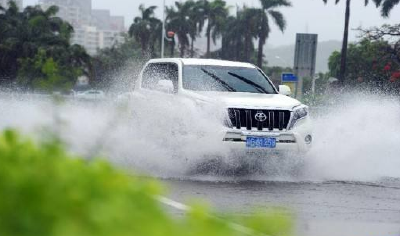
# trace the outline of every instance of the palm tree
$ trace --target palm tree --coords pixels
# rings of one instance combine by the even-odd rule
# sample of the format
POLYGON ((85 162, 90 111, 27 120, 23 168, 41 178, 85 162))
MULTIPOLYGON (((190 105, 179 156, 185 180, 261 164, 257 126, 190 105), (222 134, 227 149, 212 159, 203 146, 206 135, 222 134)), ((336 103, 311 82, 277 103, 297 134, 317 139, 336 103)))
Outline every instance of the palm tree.
MULTIPOLYGON (((339 81, 343 84, 345 79, 346 69, 347 56, 348 40, 349 29, 350 17, 350 10, 351 0, 346 0, 345 20, 345 24, 343 38, 341 53, 341 60, 340 69, 338 77, 339 81)), ((369 0, 364 0, 366 6, 367 4, 368 6, 369 0)), ((335 0, 335 4, 339 4, 340 0, 335 0)), ((322 1, 326 4, 328 0, 324 0, 322 1)), ((378 0, 373 0, 376 1, 380 1, 378 0)))
MULTIPOLYGON (((206 18, 205 17, 204 13, 203 2, 202 1, 198 1, 193 4, 191 13, 190 14, 190 20, 192 24, 193 24, 190 32, 189 33, 190 39, 191 37, 190 53, 190 57, 194 57, 194 43, 197 38, 203 30, 206 18)), ((191 4, 189 0, 186 4, 191 4)))
POLYGON ((232 59, 242 61, 250 61, 252 55, 254 51, 254 46, 253 39, 256 39, 258 34, 258 16, 256 12, 261 9, 251 8, 247 8, 245 5, 243 8, 237 10, 236 16, 230 16, 226 19, 226 23, 224 25, 222 36, 222 40, 221 57, 225 59, 232 59))
POLYGON ((244 28, 239 20, 237 16, 233 16, 229 16, 226 20, 223 31, 222 36, 221 58, 223 59, 240 60, 241 55, 240 54, 242 48, 243 40, 242 34, 244 30, 244 28))
POLYGON ((195 3, 190 0, 183 3, 179 2, 175 2, 175 7, 167 7, 166 11, 167 13, 166 22, 167 20, 167 29, 174 31, 178 38, 179 44, 180 57, 184 57, 186 49, 189 45, 189 35, 194 35, 195 29, 196 31, 195 25, 193 21, 190 16, 195 3))
POLYGON ((251 56, 251 50, 253 53, 254 49, 253 38, 257 38, 258 36, 258 23, 260 14, 260 9, 254 8, 248 8, 244 7, 244 8, 240 15, 239 16, 239 22, 237 23, 241 24, 243 30, 244 40, 244 61, 250 62, 251 56))
POLYGON ((291 3, 286 0, 273 0, 275 1, 267 0, 260 0, 262 7, 262 11, 258 10, 256 13, 258 21, 258 49, 257 64, 261 69, 263 58, 263 48, 270 33, 269 16, 273 19, 274 23, 277 25, 281 32, 284 32, 286 25, 286 21, 282 13, 274 9, 281 7, 290 7, 291 3))
POLYGON ((206 0, 202 0, 203 2, 203 7, 205 16, 207 20, 206 32, 207 42, 207 51, 206 56, 208 57, 210 56, 211 38, 215 44, 217 37, 221 36, 223 27, 224 27, 225 21, 228 16, 228 7, 226 6, 226 2, 223 0, 214 0, 213 2, 209 2, 206 0))
MULTIPOLYGON (((133 23, 130 27, 129 31, 129 35, 135 39, 135 40, 141 44, 142 55, 145 56, 149 51, 149 45, 154 44, 156 39, 158 37, 160 28, 161 22, 160 20, 156 18, 154 12, 157 7, 155 6, 151 6, 147 8, 142 4, 138 7, 141 12, 141 16, 135 18, 133 23), (155 33, 157 36, 155 38, 155 33)), ((150 54, 152 53, 154 52, 150 52, 150 54)))
POLYGON ((26 8, 21 12, 13 1, 11 1, 7 10, 3 10, 4 14, 0 14, 0 76, 8 78, 10 83, 18 77, 18 81, 28 86, 32 86, 36 76, 40 77, 43 72, 35 63, 30 63, 35 59, 40 59, 41 62, 46 61, 52 61, 59 66, 59 75, 72 83, 81 72, 89 73, 90 69, 91 58, 82 47, 75 45, 71 46, 70 41, 73 30, 71 25, 57 17, 58 8, 53 6, 44 11, 38 6, 31 6, 26 8))
POLYGON ((382 16, 385 17, 389 17, 389 15, 391 11, 394 7, 396 5, 400 3, 400 0, 373 0, 378 8, 380 6, 382 5, 381 12, 382 16))

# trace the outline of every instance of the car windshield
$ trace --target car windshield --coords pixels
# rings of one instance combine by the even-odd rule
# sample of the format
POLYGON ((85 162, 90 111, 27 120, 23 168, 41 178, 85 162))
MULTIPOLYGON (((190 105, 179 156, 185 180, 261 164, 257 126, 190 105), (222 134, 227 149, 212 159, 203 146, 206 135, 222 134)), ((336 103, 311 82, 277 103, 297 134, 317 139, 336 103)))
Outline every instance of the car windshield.
POLYGON ((185 65, 183 73, 183 88, 188 90, 199 91, 209 91, 232 92, 264 93, 265 94, 276 94, 276 92, 269 80, 256 68, 219 66, 193 65, 185 65))

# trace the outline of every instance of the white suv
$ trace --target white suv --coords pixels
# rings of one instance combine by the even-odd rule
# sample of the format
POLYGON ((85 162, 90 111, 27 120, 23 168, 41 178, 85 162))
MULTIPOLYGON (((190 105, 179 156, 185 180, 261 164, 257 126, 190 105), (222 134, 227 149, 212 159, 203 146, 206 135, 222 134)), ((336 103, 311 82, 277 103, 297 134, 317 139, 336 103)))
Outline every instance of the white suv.
POLYGON ((289 87, 281 85, 278 91, 266 75, 257 67, 248 63, 206 59, 189 59, 170 58, 166 59, 154 59, 149 61, 143 69, 136 84, 134 94, 139 93, 141 97, 154 96, 154 92, 173 94, 174 99, 185 98, 209 102, 218 101, 223 103, 227 118, 225 123, 224 136, 221 141, 233 149, 250 150, 281 150, 305 152, 310 148, 312 141, 311 123, 307 106, 303 105, 297 100, 289 97, 291 92, 289 87))

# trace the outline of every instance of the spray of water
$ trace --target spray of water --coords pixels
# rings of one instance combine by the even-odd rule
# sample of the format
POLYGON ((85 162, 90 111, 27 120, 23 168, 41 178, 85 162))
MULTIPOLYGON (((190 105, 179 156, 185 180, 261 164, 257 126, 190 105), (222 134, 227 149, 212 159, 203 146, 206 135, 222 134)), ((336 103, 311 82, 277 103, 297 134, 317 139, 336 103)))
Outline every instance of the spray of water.
MULTIPOLYGON (((239 158, 232 154, 221 142, 224 134, 224 128, 221 121, 225 117, 220 106, 216 105, 211 107, 189 100, 166 99, 162 97, 155 97, 151 100, 143 100, 139 98, 124 102, 106 101, 101 102, 67 101, 56 103, 49 98, 37 98, 25 95, 11 97, 9 95, 0 97, 0 128, 16 128, 33 136, 39 134, 44 126, 58 133, 72 151, 87 157, 102 155, 107 157, 114 163, 141 173, 163 178, 187 178, 197 174, 198 166, 203 167, 228 170, 241 168, 240 165, 257 167, 257 174, 250 177, 265 180, 277 179, 290 181, 299 180, 325 181, 330 180, 359 181, 377 181, 382 177, 400 178, 400 147, 398 143, 400 139, 400 107, 397 99, 368 95, 353 95, 343 99, 347 103, 340 103, 319 109, 318 116, 314 117, 314 144, 312 149, 306 156, 274 157, 257 156, 246 159, 243 155, 239 158), (214 161, 218 157, 218 166, 214 161)), ((218 171, 203 178, 215 180, 227 178, 215 175, 218 171)))
POLYGON ((311 151, 307 156, 307 171, 311 177, 327 180, 375 181, 384 177, 400 178, 400 147, 399 143, 400 139, 400 105, 397 98, 384 97, 376 95, 367 94, 345 95, 342 101, 332 106, 327 110, 323 111, 323 115, 315 119, 315 145, 311 151))

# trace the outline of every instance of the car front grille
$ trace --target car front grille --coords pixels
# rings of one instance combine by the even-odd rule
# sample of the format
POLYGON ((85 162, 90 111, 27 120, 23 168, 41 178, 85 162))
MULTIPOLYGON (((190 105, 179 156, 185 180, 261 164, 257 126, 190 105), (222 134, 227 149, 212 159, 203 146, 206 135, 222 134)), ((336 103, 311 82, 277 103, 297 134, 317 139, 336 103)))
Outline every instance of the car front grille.
POLYGON ((244 128, 248 130, 251 130, 255 128, 260 131, 267 130, 271 131, 275 129, 283 130, 287 128, 290 120, 291 112, 287 110, 274 110, 254 109, 232 108, 228 108, 229 117, 230 121, 233 127, 237 129, 241 129, 244 128))

